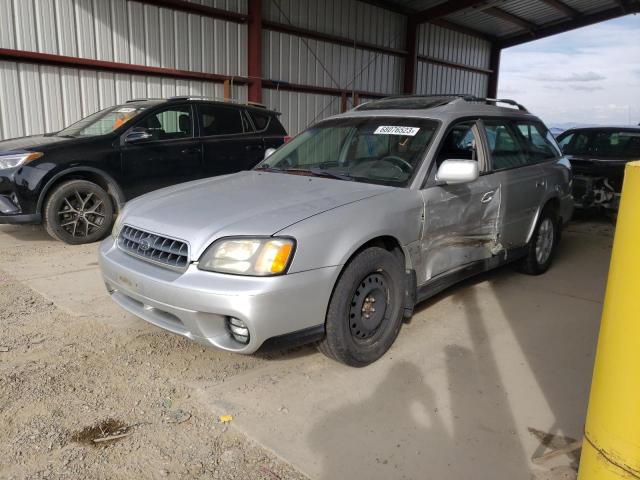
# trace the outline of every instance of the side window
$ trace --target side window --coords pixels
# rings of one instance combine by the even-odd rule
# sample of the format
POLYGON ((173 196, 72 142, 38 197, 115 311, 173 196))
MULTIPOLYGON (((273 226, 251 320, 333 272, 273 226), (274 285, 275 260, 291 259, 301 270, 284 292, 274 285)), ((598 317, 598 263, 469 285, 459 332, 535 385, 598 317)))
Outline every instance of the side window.
POLYGON ((564 154, 573 155, 587 154, 590 142, 590 135, 586 132, 580 132, 576 133, 573 133, 562 139, 561 146, 564 154))
POLYGON ((624 132, 620 134, 627 139, 625 148, 623 152, 623 157, 626 158, 636 159, 640 159, 640 132, 624 132))
POLYGON ((183 138, 188 138, 193 136, 191 107, 187 106, 173 107, 165 109, 150 115, 143 119, 136 127, 145 129, 152 134, 154 140, 169 140, 183 138))
POLYGON ((503 120, 498 120, 488 119, 484 121, 491 159, 492 165, 494 170, 498 170, 514 168, 524 166, 529 163, 528 158, 522 149, 519 143, 515 132, 507 121, 503 120))
POLYGON ((478 144, 472 129, 476 122, 474 121, 469 121, 454 125, 444 138, 441 144, 440 149, 436 158, 436 164, 438 168, 446 159, 460 159, 477 160, 477 146, 478 144))
POLYGON ((259 132, 267 129, 271 119, 270 115, 265 113, 252 111, 248 111, 249 114, 257 131, 259 132))
POLYGON ((595 155, 613 158, 632 158, 637 157, 640 153, 640 133, 620 131, 603 131, 596 134, 593 139, 592 143, 593 145, 592 150, 595 155))
POLYGON ((523 122, 517 122, 515 124, 522 137, 521 138, 524 144, 526 154, 528 163, 536 163, 551 159, 557 158, 560 153, 556 146, 555 141, 549 138, 549 132, 541 125, 537 123, 523 122))
POLYGON ((565 136, 559 141, 559 145, 563 152, 564 152, 566 147, 570 144, 576 134, 572 133, 565 136))
POLYGON ((234 134, 239 134, 244 132, 243 122, 240 109, 214 105, 199 105, 198 108, 201 130, 201 136, 225 135, 234 134))

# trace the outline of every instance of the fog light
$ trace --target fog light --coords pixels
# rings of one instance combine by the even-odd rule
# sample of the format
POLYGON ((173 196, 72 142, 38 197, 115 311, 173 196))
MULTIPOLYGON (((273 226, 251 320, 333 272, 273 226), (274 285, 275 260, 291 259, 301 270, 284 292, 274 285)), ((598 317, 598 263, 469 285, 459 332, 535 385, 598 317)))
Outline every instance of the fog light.
POLYGON ((233 338, 240 343, 248 344, 249 340, 249 330, 247 326, 244 321, 234 317, 229 317, 227 321, 228 327, 230 331, 233 338))

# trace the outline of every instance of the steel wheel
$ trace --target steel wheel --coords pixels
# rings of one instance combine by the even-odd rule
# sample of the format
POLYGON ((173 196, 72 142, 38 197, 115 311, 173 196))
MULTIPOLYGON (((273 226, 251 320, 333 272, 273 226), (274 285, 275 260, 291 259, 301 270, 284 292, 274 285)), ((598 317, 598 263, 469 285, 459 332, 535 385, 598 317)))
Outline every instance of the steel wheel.
POLYGON ((356 289, 352 298, 349 316, 349 321, 351 334, 354 339, 361 340, 367 339, 373 336, 384 319, 387 312, 387 307, 389 299, 389 293, 383 273, 372 273, 365 277, 356 289))
POLYGON ((538 235, 536 240, 535 251, 536 259, 539 265, 545 264, 549 258, 553 250, 555 239, 555 229, 551 218, 545 217, 541 223, 538 230, 538 235))

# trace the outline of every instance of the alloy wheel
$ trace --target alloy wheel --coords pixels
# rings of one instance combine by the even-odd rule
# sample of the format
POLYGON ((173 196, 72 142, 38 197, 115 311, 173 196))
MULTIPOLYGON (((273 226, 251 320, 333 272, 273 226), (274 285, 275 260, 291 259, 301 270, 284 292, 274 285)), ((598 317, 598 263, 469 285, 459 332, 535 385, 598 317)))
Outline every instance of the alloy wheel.
POLYGON ((102 228, 106 215, 104 202, 101 200, 92 192, 75 189, 73 192, 63 198, 58 214, 58 219, 60 227, 73 237, 81 238, 86 237, 102 228))

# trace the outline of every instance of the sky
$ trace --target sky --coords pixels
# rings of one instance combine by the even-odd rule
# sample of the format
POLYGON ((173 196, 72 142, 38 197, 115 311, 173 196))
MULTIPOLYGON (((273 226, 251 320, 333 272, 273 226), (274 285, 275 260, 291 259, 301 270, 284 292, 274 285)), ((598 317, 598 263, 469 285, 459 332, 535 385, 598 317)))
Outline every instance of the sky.
POLYGON ((566 123, 606 125, 640 124, 640 14, 628 16, 575 30, 507 49, 502 51, 498 89, 498 97, 511 98, 521 103, 538 116, 550 127, 561 126, 566 123))

